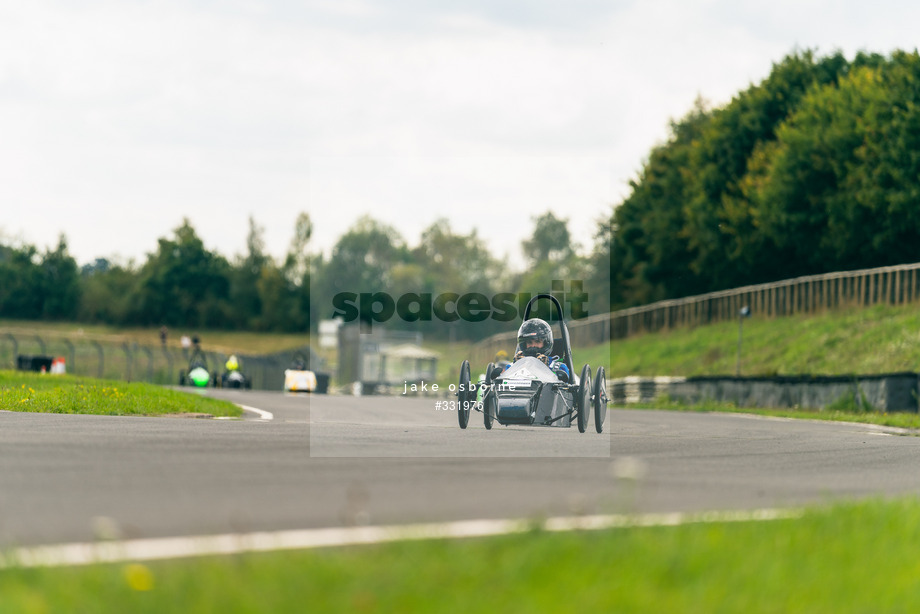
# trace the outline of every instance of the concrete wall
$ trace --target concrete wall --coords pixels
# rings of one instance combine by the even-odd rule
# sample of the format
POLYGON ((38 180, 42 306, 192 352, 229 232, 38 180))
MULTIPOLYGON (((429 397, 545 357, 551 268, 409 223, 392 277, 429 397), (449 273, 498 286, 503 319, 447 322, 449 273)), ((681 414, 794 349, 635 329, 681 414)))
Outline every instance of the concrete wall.
POLYGON ((651 401, 665 394, 674 400, 695 404, 706 400, 733 403, 740 407, 809 408, 815 409, 842 405, 882 411, 918 411, 918 373, 896 373, 870 376, 812 376, 739 378, 735 377, 649 378, 631 377, 611 380, 609 388, 613 402, 619 404, 642 401, 651 401))

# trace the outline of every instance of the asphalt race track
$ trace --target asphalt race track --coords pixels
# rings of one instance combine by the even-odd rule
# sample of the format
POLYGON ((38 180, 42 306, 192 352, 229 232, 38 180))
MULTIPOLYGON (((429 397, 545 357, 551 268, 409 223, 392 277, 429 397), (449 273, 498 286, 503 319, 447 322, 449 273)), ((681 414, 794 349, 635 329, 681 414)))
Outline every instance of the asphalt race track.
POLYGON ((754 418, 750 416, 625 410, 609 410, 605 434, 578 433, 577 429, 501 427, 485 431, 479 414, 473 414, 469 430, 460 431, 455 412, 436 410, 434 398, 290 396, 266 392, 212 391, 208 393, 272 412, 275 419, 232 421, 195 419, 110 417, 0 412, 0 547, 86 541, 102 536, 132 538, 470 519, 570 515, 574 513, 697 511, 782 507, 847 498, 920 491, 920 438, 867 426, 754 418))

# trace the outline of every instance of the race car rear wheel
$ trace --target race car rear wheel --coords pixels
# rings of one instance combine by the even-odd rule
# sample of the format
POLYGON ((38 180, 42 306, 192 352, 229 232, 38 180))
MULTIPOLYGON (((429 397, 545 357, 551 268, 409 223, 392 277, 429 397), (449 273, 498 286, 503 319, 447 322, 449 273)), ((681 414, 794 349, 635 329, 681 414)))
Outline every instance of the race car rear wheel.
POLYGON ((466 429, 469 423, 470 409, 473 398, 473 393, 469 390, 471 385, 470 368, 468 360, 464 360, 461 365, 460 371, 459 384, 457 391, 458 406, 457 409, 459 425, 461 429, 466 429))
POLYGON ((597 433, 602 433, 606 415, 607 407, 606 375, 604 366, 598 367, 594 384, 594 418, 595 428, 597 433))
POLYGON ((591 382, 591 372, 590 365, 585 364, 581 372, 579 387, 576 400, 577 418, 578 431, 582 433, 586 432, 590 410, 592 389, 591 382))
POLYGON ((483 401, 483 413, 484 425, 487 430, 491 430, 493 423, 493 421, 497 413, 497 401, 496 394, 491 390, 486 392, 483 401))

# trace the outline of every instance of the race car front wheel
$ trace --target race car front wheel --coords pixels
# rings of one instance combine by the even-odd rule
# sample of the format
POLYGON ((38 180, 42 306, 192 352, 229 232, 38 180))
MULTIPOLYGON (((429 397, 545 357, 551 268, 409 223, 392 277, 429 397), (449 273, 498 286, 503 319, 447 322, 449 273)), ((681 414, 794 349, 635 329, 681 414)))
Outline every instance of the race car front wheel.
POLYGON ((471 382, 469 361, 463 360, 460 370, 459 385, 457 390, 458 408, 457 407, 459 425, 461 429, 466 429, 469 421, 471 404, 473 400, 473 395, 470 390, 471 382))
POLYGON ((493 421, 497 413, 497 400, 494 391, 486 391, 483 401, 483 410, 484 425, 487 430, 491 430, 493 423, 493 421))
POLYGON ((588 419, 590 411, 592 390, 591 381, 591 372, 589 364, 585 364, 581 372, 580 381, 577 396, 577 424, 579 432, 584 433, 587 429, 588 419))
POLYGON ((595 428, 597 433, 602 433, 607 410, 607 404, 606 375, 604 366, 598 367, 594 385, 594 416, 595 428))

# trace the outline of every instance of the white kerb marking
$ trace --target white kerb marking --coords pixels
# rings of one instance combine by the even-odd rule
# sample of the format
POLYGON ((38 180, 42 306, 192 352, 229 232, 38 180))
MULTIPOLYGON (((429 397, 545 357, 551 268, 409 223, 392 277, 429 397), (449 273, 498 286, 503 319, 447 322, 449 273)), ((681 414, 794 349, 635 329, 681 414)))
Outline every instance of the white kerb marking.
POLYGON ((273 420, 273 414, 270 412, 250 406, 239 404, 239 408, 240 407, 245 411, 258 414, 261 420, 273 420))
POLYGON ((67 566, 235 554, 254 552, 375 544, 405 540, 450 539, 491 536, 524 532, 538 528, 552 532, 637 527, 674 526, 699 523, 767 521, 799 518, 803 512, 792 509, 762 509, 747 511, 629 515, 604 515, 549 518, 541 522, 522 520, 474 520, 432 524, 332 528, 165 538, 66 544, 19 548, 0 553, 0 568, 67 566))

